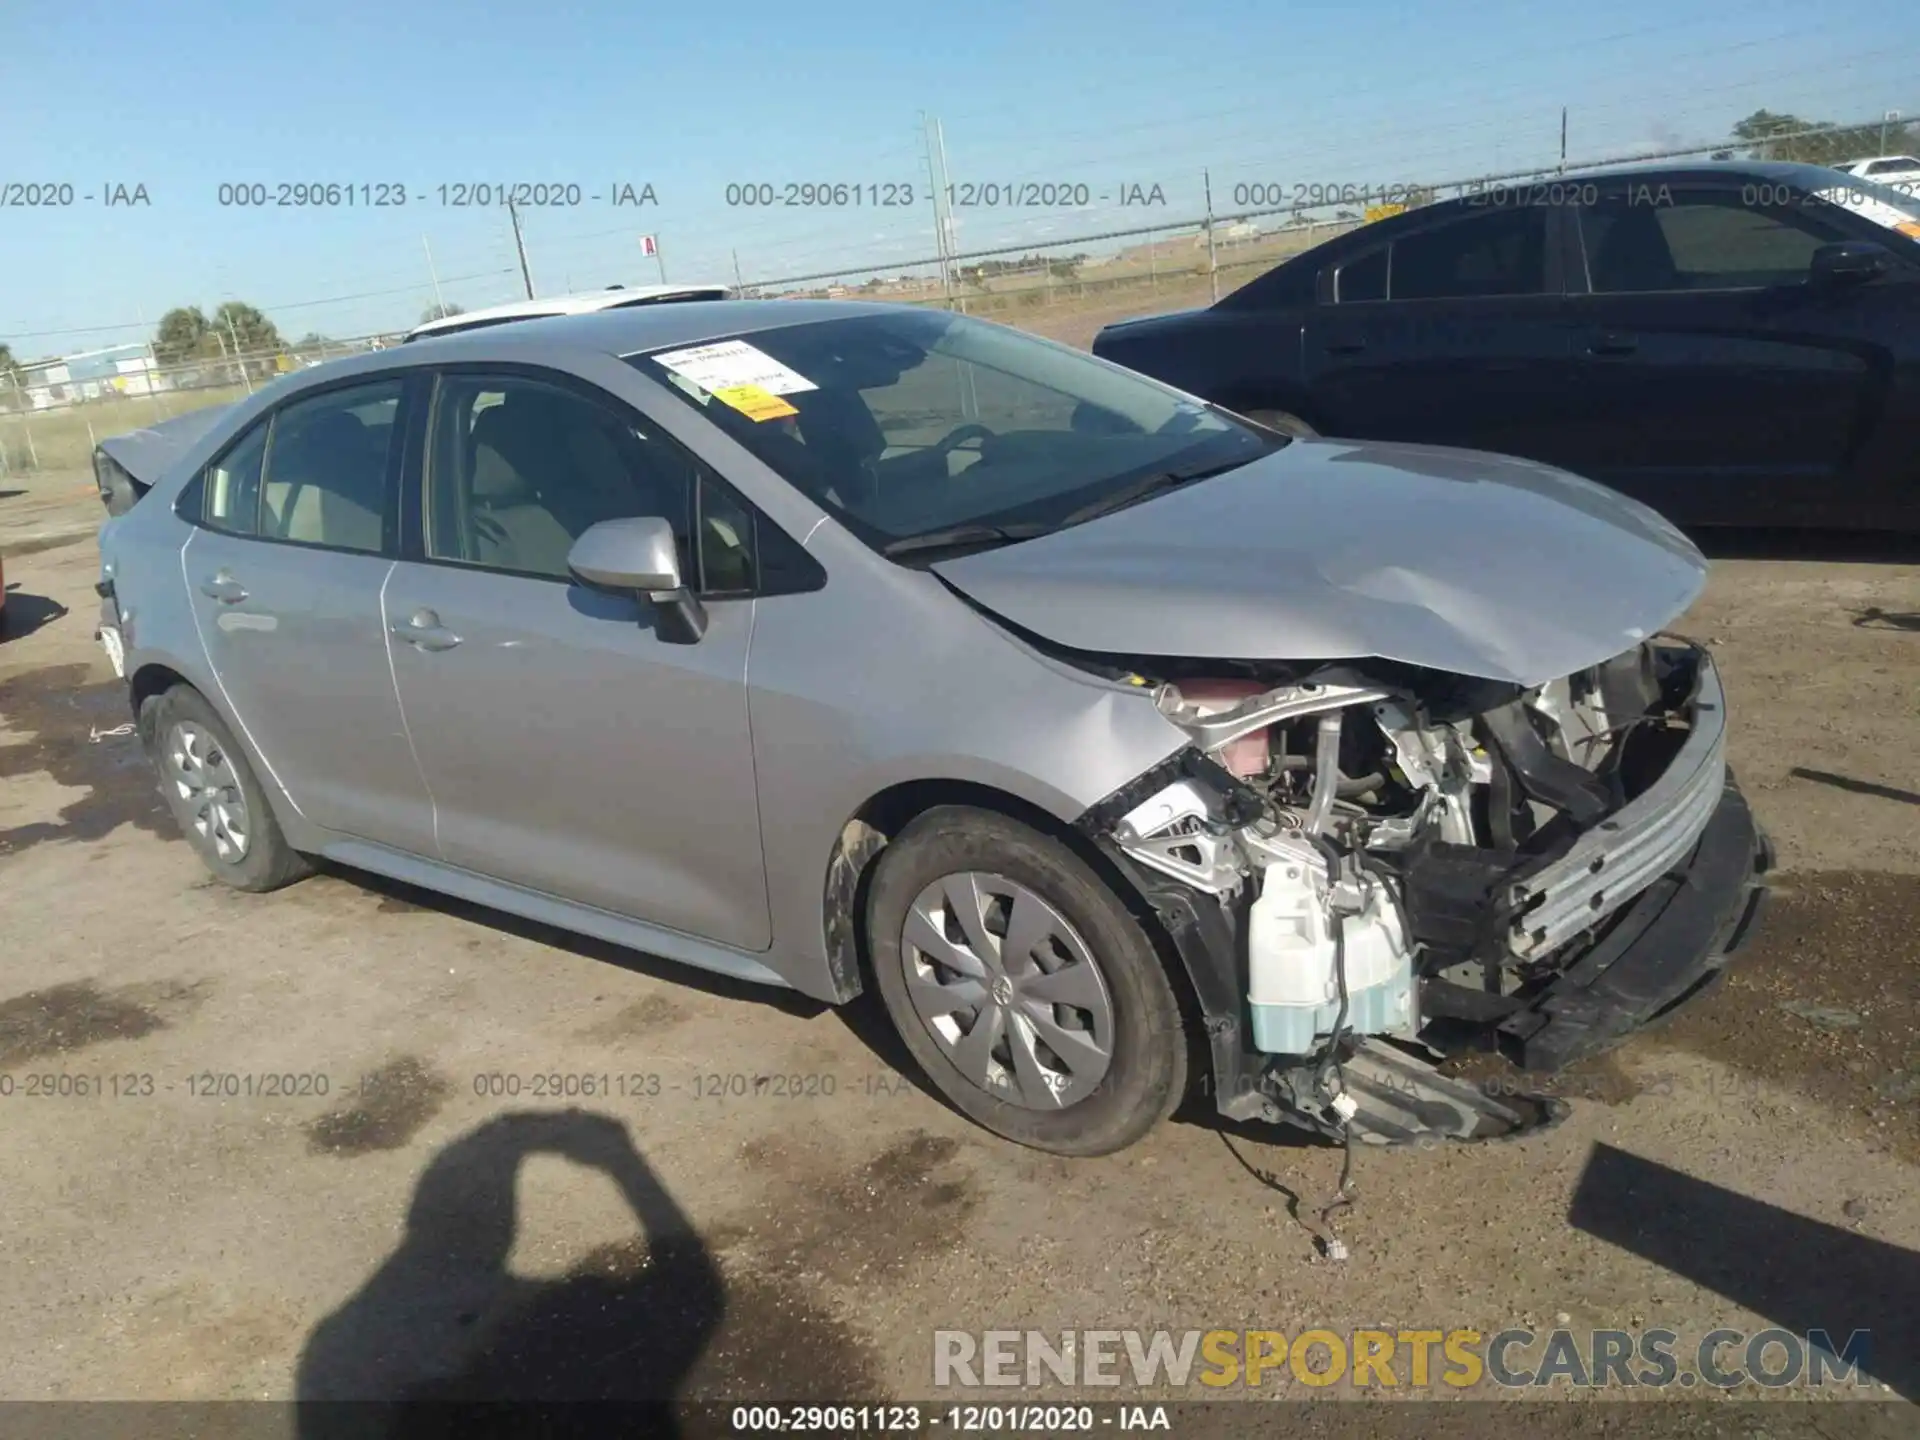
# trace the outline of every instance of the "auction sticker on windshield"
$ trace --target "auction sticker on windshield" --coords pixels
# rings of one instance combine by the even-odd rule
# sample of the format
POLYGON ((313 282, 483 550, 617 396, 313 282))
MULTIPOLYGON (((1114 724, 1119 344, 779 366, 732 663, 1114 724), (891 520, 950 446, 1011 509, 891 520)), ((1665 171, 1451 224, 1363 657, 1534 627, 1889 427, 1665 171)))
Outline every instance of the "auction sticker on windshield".
POLYGON ((715 398, 757 422, 793 416, 800 412, 788 401, 756 384, 726 386, 712 392, 715 398))
POLYGON ((659 354, 653 357, 664 369, 679 374, 713 393, 750 386, 773 396, 816 390, 816 384, 749 343, 736 340, 703 345, 659 354))

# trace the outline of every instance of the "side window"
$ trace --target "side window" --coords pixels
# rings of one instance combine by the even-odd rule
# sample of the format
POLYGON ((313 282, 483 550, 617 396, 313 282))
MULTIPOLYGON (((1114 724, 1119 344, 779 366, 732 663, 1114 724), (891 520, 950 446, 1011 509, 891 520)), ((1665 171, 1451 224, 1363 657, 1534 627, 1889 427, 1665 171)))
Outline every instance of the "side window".
POLYGON ((567 556, 575 539, 602 519, 657 515, 670 521, 680 542, 682 569, 690 572, 689 522, 697 464, 669 440, 641 433, 635 420, 569 390, 519 376, 455 375, 441 378, 434 403, 426 489, 426 546, 430 558, 543 577, 568 578, 567 556))
POLYGON ((1666 192, 1672 203, 1651 203, 1624 197, 1580 210, 1580 224, 1591 288, 1596 294, 1763 287, 1804 282, 1814 250, 1845 235, 1817 213, 1788 206, 1745 205, 1738 193, 1719 191, 1666 192))
POLYGON ((202 483, 203 506, 198 516, 208 527, 239 535, 255 535, 258 530, 262 471, 266 453, 269 422, 262 419, 207 468, 202 483))
POLYGON ((1316 303, 1316 279, 1319 266, 1299 264, 1289 260, 1222 297, 1224 308, 1239 309, 1272 310, 1309 307, 1316 303))
POLYGON ((1399 239, 1392 245, 1389 295, 1395 300, 1534 295, 1546 292, 1546 206, 1528 206, 1501 210, 1442 225, 1399 239))
POLYGON ((326 392, 285 406, 274 414, 260 496, 259 533, 264 537, 368 553, 382 550, 393 431, 403 382, 398 379, 326 392))
POLYGON ((1335 301, 1339 304, 1386 300, 1390 249, 1383 247, 1344 263, 1338 270, 1335 279, 1335 301))
POLYGON ((756 524, 754 512, 727 487, 709 477, 702 477, 698 486, 698 540, 699 574, 696 583, 703 594, 717 596, 751 594, 756 585, 756 524))

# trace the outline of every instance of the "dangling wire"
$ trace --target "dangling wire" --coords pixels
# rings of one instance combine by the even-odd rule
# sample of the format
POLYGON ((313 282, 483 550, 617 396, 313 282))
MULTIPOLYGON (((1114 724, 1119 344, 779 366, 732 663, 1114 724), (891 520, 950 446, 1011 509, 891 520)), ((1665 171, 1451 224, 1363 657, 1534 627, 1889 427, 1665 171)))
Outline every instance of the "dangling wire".
MULTIPOLYGON (((1333 1216, 1353 1208, 1352 1175, 1355 1142, 1353 1120, 1356 1107, 1347 1091, 1341 1049, 1350 1017, 1350 996, 1346 964, 1345 931, 1348 912, 1340 891, 1343 866, 1340 852, 1326 834, 1315 831, 1311 841, 1326 860, 1328 871, 1328 907, 1333 921, 1334 963, 1339 1005, 1316 1078, 1317 1087, 1342 1120, 1343 1155, 1341 1171, 1334 1194, 1320 1210, 1320 1237, 1328 1260, 1343 1261, 1349 1258, 1349 1250, 1334 1230, 1333 1216)), ((1337 783, 1337 768, 1331 775, 1324 764, 1316 782, 1316 798, 1337 783)), ((1323 730, 1322 759, 1333 748, 1326 744, 1323 730)))

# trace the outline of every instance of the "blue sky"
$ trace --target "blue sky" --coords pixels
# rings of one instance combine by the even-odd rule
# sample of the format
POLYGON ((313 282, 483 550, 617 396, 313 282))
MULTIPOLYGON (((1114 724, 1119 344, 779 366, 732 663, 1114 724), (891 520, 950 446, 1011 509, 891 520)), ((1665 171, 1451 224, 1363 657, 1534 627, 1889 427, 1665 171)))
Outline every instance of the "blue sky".
POLYGON ((469 308, 517 297, 520 284, 505 212, 442 206, 439 185, 495 181, 578 183, 584 195, 651 183, 659 204, 634 210, 600 202, 528 212, 523 229, 539 293, 657 280, 637 237, 657 235, 669 280, 731 279, 735 255, 748 282, 858 264, 884 270, 933 251, 931 208, 758 210, 725 205, 728 182, 927 184, 920 115, 940 117, 953 181, 1161 186, 1164 209, 972 210, 959 218, 962 245, 1018 244, 1200 213, 1204 169, 1221 208, 1242 183, 1377 185, 1452 178, 1553 160, 1564 103, 1575 160, 1712 140, 1759 106, 1843 121, 1920 108, 1920 6, 1888 0, 1625 0, 1610 7, 1494 0, 1464 6, 1384 0, 1309 5, 1268 0, 991 0, 921 9, 857 0, 715 6, 576 0, 545 6, 429 0, 332 0, 323 7, 62 0, 0 7, 0 182, 66 182, 97 197, 109 183, 146 186, 147 207, 0 208, 0 335, 23 359, 146 337, 165 308, 239 298, 264 307, 285 334, 356 335, 412 323, 433 299, 427 246, 445 299, 469 308), (404 186, 404 207, 247 210, 219 205, 220 185, 318 182, 404 186))

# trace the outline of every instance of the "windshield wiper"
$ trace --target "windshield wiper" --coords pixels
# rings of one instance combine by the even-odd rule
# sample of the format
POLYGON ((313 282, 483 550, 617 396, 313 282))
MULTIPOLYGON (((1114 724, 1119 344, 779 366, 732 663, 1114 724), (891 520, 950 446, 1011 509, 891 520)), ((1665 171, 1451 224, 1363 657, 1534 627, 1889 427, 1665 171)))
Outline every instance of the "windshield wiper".
POLYGON ((881 553, 889 558, 942 551, 960 551, 993 547, 1038 537, 1129 505, 1163 490, 1238 468, 1249 461, 1237 460, 1151 474, 1134 481, 1074 511, 1057 522, 1022 522, 1004 525, 981 522, 967 522, 893 540, 882 545, 881 553))
POLYGON ((1117 489, 1071 512, 1058 522, 1057 528, 1063 528, 1084 522, 1136 503, 1160 492, 1194 481, 1236 469, 1249 462, 1245 460, 1234 460, 1229 462, 1149 474, 1117 489))
POLYGON ((881 548, 881 553, 889 558, 947 550, 963 550, 996 546, 1033 538, 1055 527, 1048 525, 1029 522, 1009 525, 1001 525, 973 522, 941 528, 887 542, 881 548))

